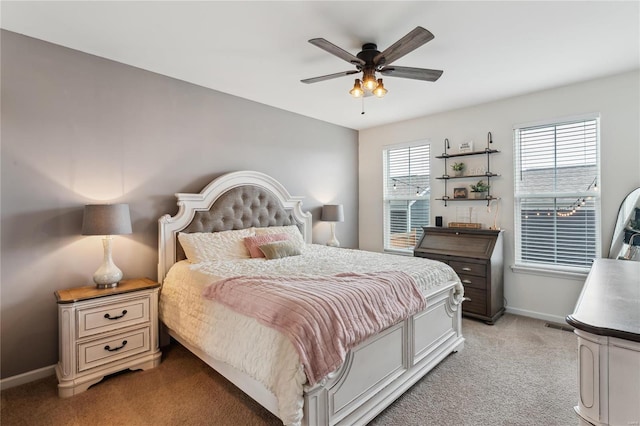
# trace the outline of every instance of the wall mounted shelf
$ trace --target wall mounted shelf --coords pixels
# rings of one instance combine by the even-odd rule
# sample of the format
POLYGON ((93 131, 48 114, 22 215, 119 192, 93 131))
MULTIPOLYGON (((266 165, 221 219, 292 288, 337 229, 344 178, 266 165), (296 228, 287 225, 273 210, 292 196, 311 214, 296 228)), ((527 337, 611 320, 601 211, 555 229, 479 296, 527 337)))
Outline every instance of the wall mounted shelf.
POLYGON ((488 197, 476 198, 438 198, 435 200, 445 201, 445 203, 449 202, 468 201, 489 201, 501 199, 499 197, 487 196, 488 197))
POLYGON ((455 176, 444 175, 440 177, 439 177, 434 178, 440 180, 449 179, 461 179, 470 178, 497 177, 501 175, 497 174, 489 172, 490 173, 469 175, 455 176))
MULTIPOLYGON (((482 174, 476 174, 453 176, 446 174, 435 178, 444 181, 444 195, 436 200, 444 201, 445 208, 449 202, 454 201, 486 201, 488 206, 492 200, 497 200, 498 198, 491 195, 491 187, 490 183, 491 179, 501 175, 491 172, 490 161, 490 155, 501 152, 499 150, 487 148, 481 151, 464 152, 460 153, 452 154, 447 153, 446 150, 449 146, 448 139, 445 139, 445 153, 434 158, 444 159, 444 169, 446 173, 447 169, 447 160, 453 158, 472 156, 477 156, 486 155, 486 172, 482 174), (449 180, 453 180, 478 179, 486 178, 489 187, 485 197, 477 198, 455 198, 447 196, 448 190, 447 184, 449 180)), ((491 134, 489 131, 487 141, 487 145, 493 143, 491 134)))
POLYGON ((491 154, 500 152, 499 150, 491 149, 486 149, 482 151, 467 152, 463 153, 451 154, 445 153, 439 156, 435 157, 439 159, 444 159, 458 157, 477 155, 484 154, 491 154))

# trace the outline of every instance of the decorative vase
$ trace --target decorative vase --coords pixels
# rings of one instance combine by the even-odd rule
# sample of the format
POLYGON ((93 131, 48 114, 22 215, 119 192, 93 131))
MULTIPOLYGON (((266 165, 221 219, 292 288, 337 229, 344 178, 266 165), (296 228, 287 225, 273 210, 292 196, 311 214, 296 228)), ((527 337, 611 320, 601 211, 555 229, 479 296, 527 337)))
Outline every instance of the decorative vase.
POLYGON ((486 198, 486 192, 474 192, 474 198, 477 199, 482 199, 486 198))
POLYGON ((459 177, 462 176, 463 176, 463 170, 454 170, 455 176, 459 177))

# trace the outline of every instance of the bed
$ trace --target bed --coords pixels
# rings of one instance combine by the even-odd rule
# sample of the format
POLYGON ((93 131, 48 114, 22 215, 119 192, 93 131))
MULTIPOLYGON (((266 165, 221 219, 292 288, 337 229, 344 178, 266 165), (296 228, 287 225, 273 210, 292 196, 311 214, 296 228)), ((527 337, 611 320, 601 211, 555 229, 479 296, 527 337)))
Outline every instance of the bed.
POLYGON ((463 289, 459 279, 446 264, 425 259, 329 247, 311 243, 312 221, 310 213, 302 211, 302 198, 290 195, 283 185, 268 175, 253 171, 241 171, 226 174, 214 180, 198 194, 176 194, 179 210, 175 216, 165 215, 159 219, 159 253, 158 276, 163 285, 160 298, 160 316, 163 330, 268 410, 289 425, 362 425, 367 423, 452 352, 460 351, 465 345, 461 330, 461 308, 463 289), (344 272, 367 273, 378 270, 404 271, 414 279, 426 301, 425 308, 371 336, 347 352, 343 364, 310 386, 297 352, 284 334, 213 300, 202 298, 203 288, 210 283, 240 275, 290 276, 339 274, 344 272), (200 258, 194 254, 193 238, 211 233, 220 241, 226 241, 226 235, 268 233, 298 234, 302 243, 298 255, 272 260, 218 256, 200 258))

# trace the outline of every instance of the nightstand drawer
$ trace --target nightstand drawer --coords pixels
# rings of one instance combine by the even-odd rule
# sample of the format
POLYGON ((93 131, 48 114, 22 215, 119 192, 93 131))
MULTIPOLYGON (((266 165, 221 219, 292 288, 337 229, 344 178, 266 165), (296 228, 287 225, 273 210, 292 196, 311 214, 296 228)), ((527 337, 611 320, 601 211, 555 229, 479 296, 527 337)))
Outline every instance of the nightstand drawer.
POLYGON ((150 320, 149 312, 150 298, 148 297, 140 297, 116 303, 107 304, 87 309, 80 309, 77 311, 78 319, 78 323, 77 337, 80 338, 119 329, 130 326, 145 323, 150 320))
POLYGON ((150 351, 149 327, 98 340, 78 344, 78 371, 83 371, 115 361, 137 354, 150 351))
POLYGON ((486 264, 480 264, 467 262, 455 261, 448 262, 452 268, 459 274, 475 275, 480 276, 486 276, 486 264))
POLYGON ((460 274, 459 276, 464 287, 465 287, 465 292, 467 288, 473 288, 485 290, 486 288, 486 278, 482 277, 466 275, 460 274))

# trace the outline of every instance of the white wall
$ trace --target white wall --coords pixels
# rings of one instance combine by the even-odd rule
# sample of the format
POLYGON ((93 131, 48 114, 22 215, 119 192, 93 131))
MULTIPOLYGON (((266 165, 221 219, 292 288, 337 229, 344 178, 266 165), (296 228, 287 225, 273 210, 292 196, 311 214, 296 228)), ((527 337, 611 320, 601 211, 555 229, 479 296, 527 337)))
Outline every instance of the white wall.
MULTIPOLYGON (((636 71, 476 106, 415 119, 361 131, 359 137, 359 157, 360 249, 382 251, 383 246, 382 177, 382 150, 387 145, 429 138, 432 149, 432 176, 443 175, 444 161, 433 158, 443 152, 445 138, 449 139, 452 149, 462 141, 474 140, 475 150, 484 148, 488 131, 493 132, 493 148, 502 151, 491 157, 492 170, 502 176, 492 180, 492 194, 501 197, 497 225, 505 230, 505 295, 508 311, 559 322, 572 311, 584 282, 583 278, 540 275, 513 272, 510 267, 514 264, 513 145, 513 125, 596 112, 601 114, 601 154, 602 256, 607 256, 619 206, 625 195, 640 184, 640 73, 636 71)), ((443 195, 443 182, 432 178, 432 225, 436 215, 442 215, 445 223, 456 220, 457 208, 474 206, 480 222, 488 226, 493 224, 493 215, 486 212, 486 203, 476 202, 450 203, 448 207, 435 200, 443 195)), ((472 161, 470 156, 464 162, 474 167, 485 158, 472 161)))

